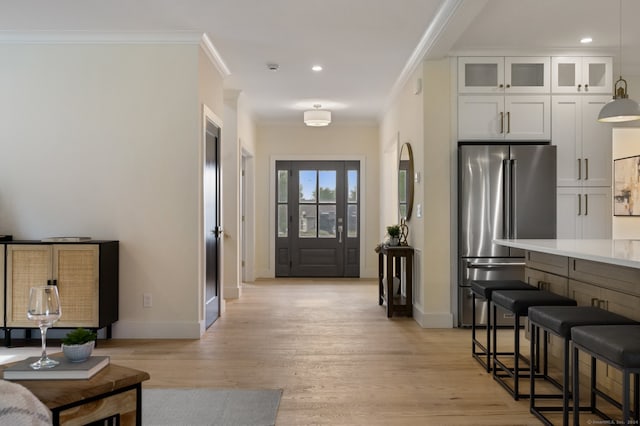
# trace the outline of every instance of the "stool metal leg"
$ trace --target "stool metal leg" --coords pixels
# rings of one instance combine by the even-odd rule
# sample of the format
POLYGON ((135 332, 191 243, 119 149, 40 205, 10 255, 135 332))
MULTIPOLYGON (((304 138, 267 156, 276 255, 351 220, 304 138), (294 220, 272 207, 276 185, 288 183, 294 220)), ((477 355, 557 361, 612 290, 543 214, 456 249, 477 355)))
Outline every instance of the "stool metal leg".
POLYGON ((579 426, 579 414, 580 416, 579 403, 580 400, 579 395, 579 367, 578 360, 579 362, 578 348, 574 347, 573 350, 573 407, 573 422, 574 426, 579 426))
MULTIPOLYGON (((514 392, 514 398, 516 401, 519 400, 519 373, 520 335, 520 331, 519 326, 520 322, 520 318, 518 314, 515 315, 514 336, 514 392)), ((535 363, 532 359, 530 363, 535 363)))
POLYGON ((569 386, 569 380, 570 364, 569 360, 570 356, 570 341, 569 337, 565 337, 564 341, 563 356, 563 397, 563 425, 568 425, 569 419, 569 401, 570 397, 569 386))

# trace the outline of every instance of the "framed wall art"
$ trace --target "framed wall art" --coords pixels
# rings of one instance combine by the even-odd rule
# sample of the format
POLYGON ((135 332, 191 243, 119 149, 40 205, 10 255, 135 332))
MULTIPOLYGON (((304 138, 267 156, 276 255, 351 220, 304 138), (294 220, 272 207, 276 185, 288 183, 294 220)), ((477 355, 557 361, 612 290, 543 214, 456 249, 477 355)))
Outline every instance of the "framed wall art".
POLYGON ((614 162, 614 216, 640 216, 640 155, 613 160, 614 162))

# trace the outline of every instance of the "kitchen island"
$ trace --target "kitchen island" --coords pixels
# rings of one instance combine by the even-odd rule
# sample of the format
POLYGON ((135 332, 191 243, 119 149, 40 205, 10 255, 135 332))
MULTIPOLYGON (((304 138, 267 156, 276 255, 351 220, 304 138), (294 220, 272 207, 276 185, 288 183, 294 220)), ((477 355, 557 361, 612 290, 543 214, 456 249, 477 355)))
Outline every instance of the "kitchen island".
MULTIPOLYGON (((525 267, 524 280, 530 284, 551 292, 567 296, 577 301, 578 306, 596 306, 640 322, 640 240, 610 240, 500 239, 493 242, 501 245, 525 250, 525 267)), ((619 370, 599 364, 597 382, 615 395, 619 395, 620 385, 622 379, 619 370)), ((562 343, 552 337, 551 362, 557 366, 561 365, 562 343)), ((590 369, 586 357, 581 363, 581 372, 585 373, 590 369)))

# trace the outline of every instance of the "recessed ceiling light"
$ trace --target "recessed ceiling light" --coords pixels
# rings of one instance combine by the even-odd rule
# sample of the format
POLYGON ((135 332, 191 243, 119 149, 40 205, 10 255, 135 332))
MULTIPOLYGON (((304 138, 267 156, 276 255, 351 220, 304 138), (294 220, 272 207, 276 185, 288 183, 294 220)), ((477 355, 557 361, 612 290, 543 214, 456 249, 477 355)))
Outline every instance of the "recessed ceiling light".
POLYGON ((323 67, 319 65, 314 65, 312 68, 313 71, 318 72, 323 70, 323 67))
POLYGON ((579 41, 583 44, 587 44, 592 42, 594 40, 590 37, 584 37, 579 41))

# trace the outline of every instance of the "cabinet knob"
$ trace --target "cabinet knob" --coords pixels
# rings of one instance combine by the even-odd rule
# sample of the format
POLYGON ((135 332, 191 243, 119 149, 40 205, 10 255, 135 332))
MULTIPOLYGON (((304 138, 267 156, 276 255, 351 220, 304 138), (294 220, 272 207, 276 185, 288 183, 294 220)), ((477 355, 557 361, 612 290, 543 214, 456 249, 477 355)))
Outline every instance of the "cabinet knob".
POLYGON ((499 84, 499 88, 503 88, 505 86, 503 84, 499 84))
POLYGON ((511 86, 512 85, 508 84, 507 83, 506 88, 510 88, 511 86))
POLYGON ((588 91, 588 84, 585 84, 585 91, 588 91))
POLYGON ((579 92, 581 89, 582 85, 580 84, 578 84, 577 88, 579 92))

